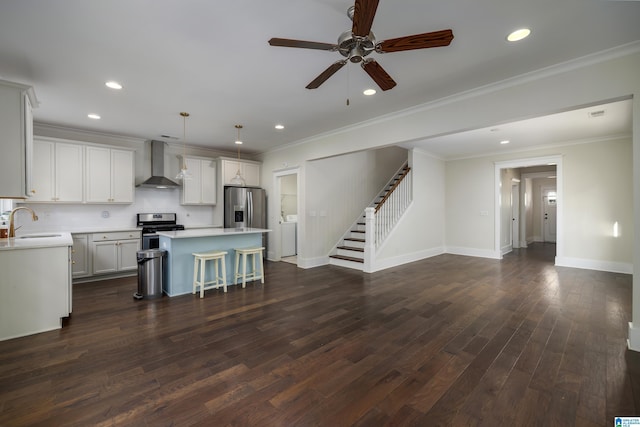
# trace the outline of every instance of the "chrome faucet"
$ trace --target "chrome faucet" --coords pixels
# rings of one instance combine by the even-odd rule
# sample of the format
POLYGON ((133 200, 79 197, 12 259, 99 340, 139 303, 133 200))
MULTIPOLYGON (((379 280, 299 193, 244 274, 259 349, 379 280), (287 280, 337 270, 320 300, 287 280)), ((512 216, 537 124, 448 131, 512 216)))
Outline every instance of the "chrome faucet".
POLYGON ((32 216, 32 221, 37 221, 38 219, 37 215, 35 213, 31 208, 23 206, 22 206, 14 208, 10 213, 9 218, 9 232, 8 237, 10 238, 15 237, 14 218, 15 213, 19 210, 26 210, 30 212, 32 216))

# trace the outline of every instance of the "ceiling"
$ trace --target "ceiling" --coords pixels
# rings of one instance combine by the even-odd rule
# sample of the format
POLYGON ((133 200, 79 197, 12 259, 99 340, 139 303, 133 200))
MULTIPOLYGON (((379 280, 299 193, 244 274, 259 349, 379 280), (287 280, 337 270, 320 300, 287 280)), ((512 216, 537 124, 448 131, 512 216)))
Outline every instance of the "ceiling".
MULTIPOLYGON (((334 130, 610 48, 640 40, 640 1, 600 0, 381 0, 371 29, 379 40, 451 28, 456 36, 449 47, 372 55, 398 83, 394 89, 367 97, 361 91, 377 86, 357 64, 348 64, 317 89, 309 90, 304 87, 341 56, 336 52, 268 46, 267 40, 276 37, 335 43, 339 34, 352 27, 345 10, 354 3, 348 0, 238 0, 225 2, 206 0, 113 0, 105 1, 67 0, 7 0, 0 2, 0 78, 33 85, 41 105, 33 112, 37 123, 147 139, 182 140, 183 132, 182 110, 191 113, 185 125, 187 144, 234 151, 235 124, 242 124, 243 151, 258 153, 334 130), (530 37, 517 43, 506 43, 506 33, 523 26, 533 29, 530 37), (104 87, 106 80, 116 80, 125 87, 118 92, 104 87), (88 112, 101 115, 101 120, 87 119, 88 112), (282 130, 273 129, 278 122, 286 127, 282 130)), ((444 158, 464 157, 482 150, 495 151, 495 135, 505 136, 517 147, 515 134, 525 139, 541 126, 528 121, 498 125, 499 131, 481 130, 420 142, 422 147, 444 158)), ((631 133, 630 101, 609 108, 603 119, 622 125, 605 129, 614 134, 631 133)), ((568 127, 558 123, 557 134, 526 140, 525 144, 599 137, 585 132, 582 125, 568 127)), ((575 112, 577 121, 586 120, 587 111, 575 112)), ((545 124, 558 120, 546 117, 545 124)), ((587 127, 596 128, 594 120, 587 127)))

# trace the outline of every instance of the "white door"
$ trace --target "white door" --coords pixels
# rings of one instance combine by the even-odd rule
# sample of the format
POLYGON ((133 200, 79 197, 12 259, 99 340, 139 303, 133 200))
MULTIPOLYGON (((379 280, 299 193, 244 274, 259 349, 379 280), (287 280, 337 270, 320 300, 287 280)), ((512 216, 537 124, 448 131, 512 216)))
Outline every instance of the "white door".
POLYGON ((556 226, 557 222, 556 218, 557 204, 557 199, 555 189, 553 190, 543 190, 543 241, 555 243, 557 238, 556 233, 556 226))
POLYGON ((512 185, 511 203, 512 235, 512 248, 520 248, 520 239, 519 235, 520 225, 519 216, 520 218, 519 209, 519 195, 520 189, 519 184, 512 185))

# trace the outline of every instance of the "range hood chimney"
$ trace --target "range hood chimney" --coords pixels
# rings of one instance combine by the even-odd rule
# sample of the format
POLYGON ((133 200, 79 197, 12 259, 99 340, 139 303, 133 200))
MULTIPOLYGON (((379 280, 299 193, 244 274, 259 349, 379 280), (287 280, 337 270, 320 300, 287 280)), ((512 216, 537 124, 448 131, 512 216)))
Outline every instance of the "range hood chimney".
POLYGON ((164 152, 165 144, 163 141, 153 140, 151 142, 151 177, 146 180, 137 186, 139 187, 154 188, 174 188, 179 186, 179 184, 169 179, 164 176, 164 152))

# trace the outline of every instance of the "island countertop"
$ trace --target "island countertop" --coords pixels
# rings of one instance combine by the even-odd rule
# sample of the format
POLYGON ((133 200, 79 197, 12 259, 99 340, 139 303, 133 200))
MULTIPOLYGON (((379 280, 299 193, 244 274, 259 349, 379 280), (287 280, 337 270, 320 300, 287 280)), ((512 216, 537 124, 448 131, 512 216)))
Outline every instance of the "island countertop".
POLYGON ((157 235, 167 237, 172 239, 191 238, 204 237, 225 236, 247 234, 265 233, 271 231, 270 229, 252 228, 202 228, 198 229, 193 229, 170 231, 160 231, 156 232, 157 235))

